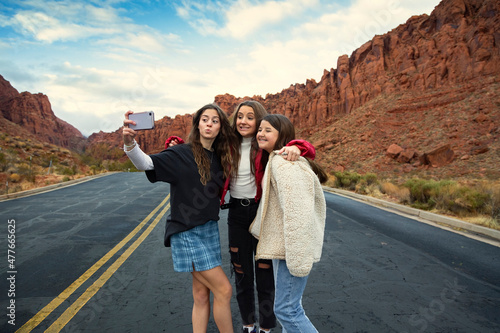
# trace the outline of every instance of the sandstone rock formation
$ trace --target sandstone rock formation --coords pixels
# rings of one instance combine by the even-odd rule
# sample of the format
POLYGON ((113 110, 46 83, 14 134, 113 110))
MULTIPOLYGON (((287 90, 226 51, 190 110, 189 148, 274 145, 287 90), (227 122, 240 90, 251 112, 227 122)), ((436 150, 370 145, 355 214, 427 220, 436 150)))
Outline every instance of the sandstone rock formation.
MULTIPOLYGON (((334 121, 335 116, 348 114, 368 101, 383 93, 394 93, 407 90, 429 90, 441 87, 466 83, 472 80, 500 73, 500 34, 500 2, 495 0, 443 0, 430 15, 414 16, 404 24, 381 36, 376 36, 353 52, 350 57, 343 55, 337 59, 337 69, 325 70, 320 81, 307 80, 305 84, 295 84, 277 94, 268 94, 265 99, 256 95, 252 98, 263 103, 270 112, 284 114, 291 118, 296 126, 304 128, 334 121)), ((218 95, 215 100, 231 110, 242 99, 234 98, 231 102, 230 95, 218 95)))
MULTIPOLYGON (((63 147, 78 150, 82 150, 85 140, 81 132, 71 125, 55 116, 48 98, 46 95, 40 93, 36 94, 25 92, 20 93, 14 88, 0 74, 0 113, 4 119, 18 125, 41 141, 51 143, 63 147)), ((10 133, 14 135, 19 135, 19 133, 10 133)))
POLYGON ((419 155, 415 149, 409 148, 403 148, 396 144, 392 144, 388 147, 386 152, 387 156, 395 160, 400 163, 411 163, 415 159, 419 160, 419 165, 429 166, 436 167, 441 167, 451 163, 455 159, 455 154, 451 147, 449 143, 445 145, 432 150, 432 151, 419 155))
MULTIPOLYGON (((398 27, 363 44, 350 55, 344 55, 331 61, 337 67, 324 71, 319 83, 312 79, 303 83, 294 84, 278 93, 264 96, 238 97, 227 94, 215 96, 214 101, 230 115, 241 100, 252 99, 261 102, 269 112, 285 114, 294 122, 299 136, 312 142, 318 150, 318 159, 331 170, 351 170, 381 173, 411 172, 422 166, 434 172, 441 169, 460 175, 472 173, 478 168, 499 176, 500 98, 500 2, 496 0, 443 0, 430 15, 414 16, 398 27), (402 150, 392 157, 387 155, 387 149, 396 141, 402 150), (436 147, 449 147, 435 152, 436 147)), ((49 140, 48 134, 44 134, 40 124, 22 121, 23 117, 10 114, 11 105, 28 117, 31 113, 51 117, 50 104, 44 95, 21 94, 0 79, 0 109, 4 117, 17 122, 49 140), (25 108, 32 111, 22 111, 18 108, 25 108)), ((147 153, 160 151, 166 138, 172 134, 187 138, 191 125, 192 115, 180 115, 173 118, 166 117, 157 121, 155 130, 142 132, 137 139, 147 153)), ((106 144, 121 148, 121 129, 111 133, 95 133, 88 138, 87 145, 106 144)), ((63 130, 51 134, 52 139, 70 145, 59 135, 63 130)))
POLYGON ((446 165, 450 163, 454 160, 455 156, 454 152, 451 148, 449 144, 442 146, 437 148, 428 153, 425 153, 419 157, 420 160, 423 165, 430 165, 433 167, 440 167, 446 165))

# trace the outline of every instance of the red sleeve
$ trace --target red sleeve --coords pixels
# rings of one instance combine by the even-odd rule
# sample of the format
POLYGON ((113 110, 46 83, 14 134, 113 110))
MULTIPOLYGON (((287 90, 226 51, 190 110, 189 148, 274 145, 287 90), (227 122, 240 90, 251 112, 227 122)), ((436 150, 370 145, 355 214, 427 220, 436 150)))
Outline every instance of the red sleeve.
POLYGON ((302 140, 292 140, 285 146, 292 146, 294 145, 298 147, 301 151, 301 156, 309 158, 313 160, 315 159, 316 152, 314 146, 310 143, 308 141, 302 140))
POLYGON ((184 142, 185 141, 181 138, 177 136, 170 136, 165 142, 165 149, 169 148, 169 143, 173 140, 177 140, 178 142, 178 144, 183 144, 184 142))

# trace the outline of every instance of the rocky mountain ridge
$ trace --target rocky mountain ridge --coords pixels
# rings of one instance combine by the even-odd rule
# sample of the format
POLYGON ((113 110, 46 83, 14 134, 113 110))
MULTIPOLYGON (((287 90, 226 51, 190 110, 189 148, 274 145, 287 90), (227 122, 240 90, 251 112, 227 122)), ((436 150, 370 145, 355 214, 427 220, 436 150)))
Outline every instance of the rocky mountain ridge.
POLYGON ((48 96, 41 93, 34 94, 27 92, 20 93, 6 80, 0 74, 0 111, 2 128, 2 132, 31 137, 40 141, 67 148, 79 150, 83 149, 85 143, 85 139, 81 132, 73 126, 54 115, 48 96))
MULTIPOLYGON (((320 81, 307 80, 305 84, 294 84, 276 94, 240 98, 227 94, 215 96, 214 101, 230 115, 238 103, 246 99, 253 99, 262 103, 270 113, 281 113, 289 117, 298 129, 299 136, 312 142, 318 148, 318 160, 331 169, 394 174, 423 171, 430 175, 446 176, 476 172, 480 176, 498 176, 499 154, 498 140, 500 121, 500 47, 500 2, 493 0, 443 0, 431 14, 411 17, 408 21, 385 34, 376 36, 353 52, 351 56, 343 55, 336 60, 336 69, 325 70, 320 81)), ((81 143, 80 136, 62 123, 53 120, 48 99, 40 94, 19 93, 9 88, 0 77, 0 109, 5 119, 20 125, 41 139, 75 148, 81 143), (29 117, 36 112, 52 122, 52 132, 42 133, 40 123, 29 117)), ((149 153, 160 151, 166 138, 172 134, 186 138, 191 126, 191 114, 157 120, 155 130, 141 132, 138 138, 142 148, 149 153)), ((86 140, 86 147, 106 143, 112 147, 121 147, 121 128, 112 133, 95 133, 86 140)))

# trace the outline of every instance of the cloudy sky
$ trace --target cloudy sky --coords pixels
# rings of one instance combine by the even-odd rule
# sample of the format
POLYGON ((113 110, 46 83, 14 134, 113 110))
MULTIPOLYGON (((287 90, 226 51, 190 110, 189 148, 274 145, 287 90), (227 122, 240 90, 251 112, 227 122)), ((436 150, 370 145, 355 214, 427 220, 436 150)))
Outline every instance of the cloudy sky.
POLYGON ((127 1, 117 0, 57 0, 1 0, 0 5, 0 74, 19 91, 40 92, 49 96, 54 114, 78 128, 85 136, 98 131, 114 131, 121 126, 124 112, 128 110, 139 111, 154 110, 157 118, 195 112, 202 105, 213 102, 216 95, 228 93, 238 97, 275 94, 295 83, 305 83, 307 79, 320 80, 324 69, 336 68, 337 58, 343 54, 349 54, 377 34, 383 34, 404 23, 413 15, 429 14, 440 1, 436 0, 208 0, 201 1, 187 0, 168 1, 164 0, 127 1))

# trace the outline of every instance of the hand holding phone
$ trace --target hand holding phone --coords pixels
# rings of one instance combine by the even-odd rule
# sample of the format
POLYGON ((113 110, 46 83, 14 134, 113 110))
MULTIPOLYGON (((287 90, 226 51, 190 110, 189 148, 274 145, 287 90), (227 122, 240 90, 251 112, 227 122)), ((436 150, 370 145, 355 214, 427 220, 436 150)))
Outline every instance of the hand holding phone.
POLYGON ((136 125, 130 124, 129 127, 130 128, 134 130, 143 130, 154 129, 154 112, 152 111, 144 111, 146 112, 131 113, 129 116, 129 120, 135 121, 136 125))

